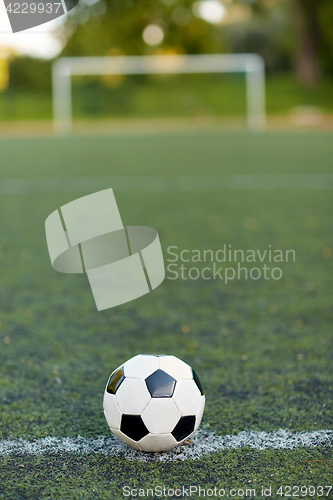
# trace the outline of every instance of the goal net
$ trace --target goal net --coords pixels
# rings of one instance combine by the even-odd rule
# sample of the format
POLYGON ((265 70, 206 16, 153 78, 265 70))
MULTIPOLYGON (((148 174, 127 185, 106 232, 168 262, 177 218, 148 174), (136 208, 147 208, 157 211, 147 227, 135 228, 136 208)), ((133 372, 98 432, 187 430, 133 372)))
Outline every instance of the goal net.
POLYGON ((213 54, 211 55, 178 55, 144 56, 114 56, 92 57, 71 57, 58 59, 53 65, 52 71, 53 101, 53 111, 54 129, 57 134, 68 135, 72 130, 72 99, 71 80, 72 76, 97 75, 127 75, 160 74, 221 73, 244 73, 246 77, 247 126, 250 131, 262 131, 265 127, 265 70, 263 58, 256 54, 213 54))

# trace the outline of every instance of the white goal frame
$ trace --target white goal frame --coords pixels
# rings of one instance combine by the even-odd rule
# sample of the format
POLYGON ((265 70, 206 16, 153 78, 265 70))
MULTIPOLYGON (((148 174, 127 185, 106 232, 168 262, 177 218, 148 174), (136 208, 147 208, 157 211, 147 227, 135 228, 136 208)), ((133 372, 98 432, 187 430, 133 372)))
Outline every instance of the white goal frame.
POLYGON ((265 129, 266 122, 265 99, 265 67, 263 58, 256 54, 211 54, 209 55, 188 55, 132 56, 78 57, 59 58, 52 66, 53 108, 54 132, 59 135, 69 135, 72 131, 72 105, 71 76, 76 75, 119 75, 152 74, 219 73, 225 72, 246 73, 247 126, 250 131, 261 131, 265 129))

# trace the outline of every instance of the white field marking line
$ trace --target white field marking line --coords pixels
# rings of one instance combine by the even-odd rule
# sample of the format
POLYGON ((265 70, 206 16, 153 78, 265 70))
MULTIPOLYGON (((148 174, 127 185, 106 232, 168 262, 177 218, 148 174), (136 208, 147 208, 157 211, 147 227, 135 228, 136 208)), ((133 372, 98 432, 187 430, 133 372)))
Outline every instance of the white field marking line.
POLYGON ((147 461, 156 460, 154 461, 170 462, 189 459, 194 460, 221 450, 229 450, 243 448, 262 450, 268 449, 287 450, 303 447, 333 446, 333 430, 321 430, 309 432, 301 432, 293 433, 283 429, 273 432, 243 431, 236 435, 217 436, 214 432, 204 428, 197 431, 193 436, 190 443, 178 446, 170 451, 157 453, 147 453, 134 450, 113 436, 99 436, 95 438, 84 438, 79 436, 74 438, 45 437, 31 441, 16 438, 0 441, 0 456, 9 455, 34 455, 67 453, 82 454, 101 454, 107 456, 123 457, 128 460, 147 461))
POLYGON ((229 175, 207 176, 176 176, 172 177, 160 176, 125 176, 83 177, 39 178, 5 179, 0 180, 0 195, 29 194, 42 194, 64 192, 92 192, 112 187, 115 191, 210 191, 233 190, 333 190, 333 174, 253 174, 251 175, 229 175))

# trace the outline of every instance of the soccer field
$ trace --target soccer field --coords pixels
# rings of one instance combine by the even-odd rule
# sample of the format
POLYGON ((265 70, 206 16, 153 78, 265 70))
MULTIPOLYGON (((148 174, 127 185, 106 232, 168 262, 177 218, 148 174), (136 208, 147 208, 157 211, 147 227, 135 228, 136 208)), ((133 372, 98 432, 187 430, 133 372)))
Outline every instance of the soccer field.
POLYGON ((332 250, 333 246, 333 143, 331 134, 182 133, 177 135, 169 134, 0 140, 1 273, 0 344, 0 499, 114 499, 142 497, 169 498, 190 495, 199 499, 199 487, 225 498, 333 498, 332 440, 333 338, 332 250), (62 205, 91 192, 113 187, 124 225, 149 225, 159 232, 166 268, 166 280, 155 290, 137 300, 98 313, 86 275, 56 273, 51 267, 43 225, 48 215, 62 205), (199 375, 206 394, 206 406, 199 434, 191 441, 173 451, 155 455, 133 452, 110 437, 102 406, 104 387, 111 372, 121 363, 140 352, 173 354, 190 364, 199 375), (227 261, 218 261, 224 249, 227 261), (197 261, 184 261, 196 255, 197 261))

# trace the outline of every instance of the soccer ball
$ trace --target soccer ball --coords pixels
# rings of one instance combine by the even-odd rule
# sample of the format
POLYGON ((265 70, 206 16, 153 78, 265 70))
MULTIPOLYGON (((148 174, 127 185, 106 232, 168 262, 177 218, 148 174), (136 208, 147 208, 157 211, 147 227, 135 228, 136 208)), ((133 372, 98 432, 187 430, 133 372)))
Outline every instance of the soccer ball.
POLYGON ((181 443, 186 439, 199 427, 205 404, 205 396, 199 378, 191 367, 176 357, 168 355, 155 355, 141 354, 132 358, 119 367, 111 374, 105 390, 103 404, 105 416, 112 433, 124 442, 136 449, 149 452, 155 452, 168 450, 181 443))

